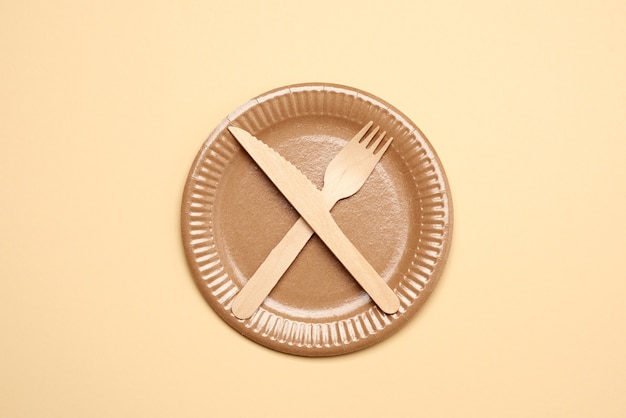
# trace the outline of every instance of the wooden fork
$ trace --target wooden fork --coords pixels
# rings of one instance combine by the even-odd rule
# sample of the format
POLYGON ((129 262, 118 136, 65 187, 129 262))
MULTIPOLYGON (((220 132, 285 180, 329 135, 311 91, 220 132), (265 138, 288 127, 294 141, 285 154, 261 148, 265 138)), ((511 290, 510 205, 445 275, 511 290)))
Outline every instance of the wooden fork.
MULTIPOLYGON (((355 194, 363 185, 380 159, 391 143, 392 138, 386 140, 384 144, 380 146, 387 132, 380 133, 377 138, 373 140, 380 127, 374 128, 365 139, 362 139, 374 123, 369 122, 348 142, 329 164, 325 172, 323 192, 328 211, 340 200, 355 194)), ((233 300, 232 311, 235 316, 241 319, 246 319, 253 315, 300 252, 314 233, 304 219, 300 218, 271 252, 233 300)))

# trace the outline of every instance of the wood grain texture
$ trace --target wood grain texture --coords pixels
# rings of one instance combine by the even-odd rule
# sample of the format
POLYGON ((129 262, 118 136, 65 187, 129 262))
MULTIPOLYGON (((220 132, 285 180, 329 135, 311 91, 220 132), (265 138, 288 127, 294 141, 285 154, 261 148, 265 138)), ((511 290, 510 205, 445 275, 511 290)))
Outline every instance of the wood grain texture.
MULTIPOLYGON (((391 143, 392 139, 387 139, 382 144, 385 132, 377 136, 379 126, 368 132, 372 125, 371 120, 337 153, 326 168, 322 193, 326 203, 325 207, 328 211, 341 199, 351 196, 361 188, 391 143)), ((237 295, 234 300, 232 310, 237 317, 243 319, 249 318, 258 308, 315 232, 301 217, 293 225, 284 237, 272 250, 267 257, 237 295)))
MULTIPOLYGON (((391 314, 397 312, 399 305, 399 299, 342 231, 328 211, 325 197, 298 169, 265 144, 241 128, 229 127, 229 130, 260 167, 312 228, 380 308, 386 313, 391 314)), ((358 160, 353 162, 360 168, 358 160)))

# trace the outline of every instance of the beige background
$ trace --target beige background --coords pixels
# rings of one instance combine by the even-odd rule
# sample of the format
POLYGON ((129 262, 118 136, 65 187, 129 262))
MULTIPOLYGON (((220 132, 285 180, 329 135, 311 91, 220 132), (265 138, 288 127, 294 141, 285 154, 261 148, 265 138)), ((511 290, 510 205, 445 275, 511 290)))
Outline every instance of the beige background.
POLYGON ((185 1, 4 1, 0 7, 0 417, 289 417, 293 416, 554 417, 626 417, 626 162, 626 4, 622 1, 336 1, 297 2, 185 1), (253 96, 287 84, 313 81, 341 83, 368 91, 395 105, 419 126, 437 149, 450 180, 455 206, 455 227, 452 251, 443 278, 423 310, 396 335, 365 351, 337 358, 309 359, 275 353, 243 338, 221 321, 200 296, 186 266, 179 231, 180 200, 187 172, 201 143, 224 116, 253 96))

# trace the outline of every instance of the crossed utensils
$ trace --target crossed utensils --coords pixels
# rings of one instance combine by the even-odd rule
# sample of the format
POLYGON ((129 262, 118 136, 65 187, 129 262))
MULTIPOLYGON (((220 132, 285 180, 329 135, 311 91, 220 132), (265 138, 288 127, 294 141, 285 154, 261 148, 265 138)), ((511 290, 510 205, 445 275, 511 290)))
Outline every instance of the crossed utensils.
POLYGON ((330 209, 340 200, 355 194, 363 185, 391 143, 392 138, 383 141, 387 132, 382 132, 374 139, 380 127, 373 128, 365 138, 373 124, 371 120, 348 142, 329 164, 325 172, 323 190, 319 190, 307 177, 275 151, 243 129, 232 126, 228 128, 231 133, 301 216, 263 262, 234 298, 231 311, 238 319, 247 319, 253 315, 315 232, 357 281, 381 310, 389 315, 397 312, 400 304, 398 297, 344 234, 331 216, 330 209))

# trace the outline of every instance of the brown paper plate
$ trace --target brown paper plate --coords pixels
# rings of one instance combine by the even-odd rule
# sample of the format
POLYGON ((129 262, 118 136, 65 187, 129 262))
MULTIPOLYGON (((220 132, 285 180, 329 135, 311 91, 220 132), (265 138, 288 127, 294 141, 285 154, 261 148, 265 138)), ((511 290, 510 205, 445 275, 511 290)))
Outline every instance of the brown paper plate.
POLYGON ((432 291, 443 269, 450 245, 452 226, 451 196, 443 168, 431 144, 410 120, 389 104, 365 92, 344 86, 324 84, 305 84, 276 89, 251 100, 233 112, 216 127, 199 151, 189 173, 182 202, 182 236, 188 262, 198 288, 208 303, 226 323, 251 340, 278 351, 305 356, 329 356, 347 353, 368 347, 393 334, 415 314, 432 291), (320 188, 326 166, 344 144, 370 120, 395 140, 358 194, 338 203, 331 212, 339 226, 386 282, 394 289, 401 302, 400 310, 391 316, 381 312, 351 276, 316 236, 312 238, 257 312, 248 320, 238 320, 230 310, 233 298, 299 216, 226 129, 229 125, 244 128, 272 147, 295 165, 320 188))

